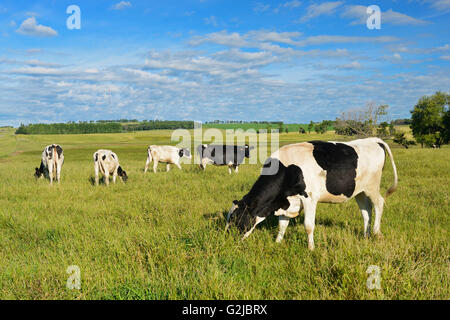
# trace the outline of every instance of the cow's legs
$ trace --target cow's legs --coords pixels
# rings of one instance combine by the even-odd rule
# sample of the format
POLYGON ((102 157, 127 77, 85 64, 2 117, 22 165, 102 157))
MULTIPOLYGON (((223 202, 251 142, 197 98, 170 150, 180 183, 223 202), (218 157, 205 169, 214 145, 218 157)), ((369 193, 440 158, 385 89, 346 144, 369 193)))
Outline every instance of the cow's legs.
POLYGON ((236 166, 238 165, 234 166, 235 173, 238 173, 238 166, 236 166))
POLYGON ((154 173, 157 173, 157 169, 159 161, 158 161, 155 159, 153 159, 154 163, 153 164, 153 169, 154 173))
POLYGON ((381 219, 383 211, 384 201, 383 197, 378 193, 376 196, 372 197, 371 198, 374 207, 375 215, 374 223, 373 228, 373 234, 380 237, 382 236, 380 228, 381 223, 381 219))
POLYGON ((98 187, 99 183, 99 164, 97 160, 94 164, 95 178, 95 183, 98 187))
POLYGON ((113 183, 115 184, 116 183, 117 173, 117 168, 113 173, 113 183))
POLYGON ((206 166, 208 162, 208 159, 207 158, 203 158, 201 161, 201 166, 205 172, 206 169, 206 166))
POLYGON ((231 166, 228 166, 229 175, 230 173, 231 175, 232 171, 231 166))
POLYGON ((63 167, 59 164, 57 164, 56 170, 56 174, 57 182, 60 183, 61 167, 63 167))
POLYGON ((176 166, 181 170, 182 170, 181 165, 179 163, 175 163, 176 166))
POLYGON ((149 165, 151 162, 150 156, 149 158, 148 156, 146 163, 144 171, 144 173, 147 172, 149 165))
POLYGON ((257 225, 266 219, 266 217, 261 217, 257 216, 256 219, 254 226, 247 232, 244 235, 242 239, 243 240, 250 236, 250 235, 253 231, 257 225))
POLYGON ((167 172, 170 171, 170 165, 168 162, 166 165, 166 170, 167 172))
POLYGON ((54 184, 53 183, 53 173, 54 167, 53 169, 53 164, 51 161, 48 166, 49 177, 50 181, 50 185, 54 184))
POLYGON ((283 240, 284 235, 289 223, 290 219, 290 218, 283 215, 279 216, 279 232, 276 239, 276 242, 279 243, 283 240))
POLYGON ((315 215, 316 211, 317 201, 310 198, 307 198, 303 200, 304 211, 305 215, 304 220, 304 224, 308 239, 308 247, 310 250, 314 250, 314 241, 313 234, 315 226, 315 215))
POLYGON ((109 186, 109 170, 105 170, 104 176, 106 185, 109 186))
POLYGON ((370 199, 363 193, 359 193, 355 198, 360 209, 363 218, 364 224, 364 237, 366 237, 370 236, 370 230, 372 211, 372 203, 370 199))

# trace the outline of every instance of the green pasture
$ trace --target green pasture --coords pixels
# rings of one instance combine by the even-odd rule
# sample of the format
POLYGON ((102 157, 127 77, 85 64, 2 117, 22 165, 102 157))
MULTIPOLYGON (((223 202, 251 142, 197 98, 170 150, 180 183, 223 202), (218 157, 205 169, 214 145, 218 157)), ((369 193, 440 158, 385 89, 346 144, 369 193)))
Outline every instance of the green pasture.
MULTIPOLYGON (((237 174, 229 175, 226 167, 208 167, 204 173, 194 164, 183 164, 182 172, 175 167, 166 174, 165 165, 160 164, 158 173, 144 172, 147 145, 152 144, 173 144, 170 131, 161 130, 119 134, 68 135, 14 135, 14 128, 0 128, 0 299, 450 299, 449 193, 450 149, 447 145, 441 149, 404 148, 391 144, 399 175, 399 189, 387 200, 381 226, 384 238, 363 238, 363 222, 355 200, 339 205, 319 204, 316 219, 315 239, 316 249, 311 253, 307 248, 302 212, 289 226, 282 244, 275 243, 278 226, 275 216, 263 222, 245 242, 236 231, 224 234, 224 216, 234 199, 239 199, 248 192, 260 173, 261 164, 243 164, 237 174), (129 176, 128 184, 92 186, 92 177, 94 172, 92 155, 98 148, 107 148, 116 152, 129 176), (62 172, 62 182, 51 187, 47 181, 33 179, 34 168, 39 165, 42 149, 50 143, 58 143, 64 148, 65 162, 62 172), (370 265, 380 266, 381 274, 381 290, 369 290, 366 285, 369 275, 365 272, 370 265), (69 275, 65 272, 70 265, 80 266, 81 274, 81 290, 69 289, 65 285, 69 275)), ((292 132, 280 135, 280 145, 311 140, 343 140, 331 131, 321 135, 292 132)), ((386 162, 382 184, 383 192, 393 183, 392 166, 386 162)))

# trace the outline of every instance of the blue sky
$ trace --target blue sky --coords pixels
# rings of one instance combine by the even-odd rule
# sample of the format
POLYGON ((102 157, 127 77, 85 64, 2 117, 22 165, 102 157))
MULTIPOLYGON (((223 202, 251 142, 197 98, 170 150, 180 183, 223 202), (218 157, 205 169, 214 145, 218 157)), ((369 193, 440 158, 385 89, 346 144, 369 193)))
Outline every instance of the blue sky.
POLYGON ((233 1, 229 0, 149 1, 19 1, 1 0, 0 5, 0 125, 17 125, 21 123, 54 122, 124 118, 209 121, 214 120, 276 120, 305 123, 313 120, 334 119, 346 110, 361 108, 371 100, 376 104, 389 104, 389 119, 409 117, 409 112, 420 97, 439 90, 450 92, 450 0, 372 1, 233 1), (81 9, 81 30, 68 30, 66 8, 74 3, 81 9), (366 7, 377 4, 381 10, 381 29, 368 30, 366 7))

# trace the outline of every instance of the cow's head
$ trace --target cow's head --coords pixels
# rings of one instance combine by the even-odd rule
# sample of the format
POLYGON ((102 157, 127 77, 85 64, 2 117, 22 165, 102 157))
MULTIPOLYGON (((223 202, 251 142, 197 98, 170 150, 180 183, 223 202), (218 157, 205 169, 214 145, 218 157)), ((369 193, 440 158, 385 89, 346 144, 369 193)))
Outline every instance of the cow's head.
POLYGON ((128 178, 128 177, 125 170, 122 169, 120 165, 118 168, 117 174, 118 172, 118 175, 122 178, 123 182, 127 182, 128 178))
POLYGON ((36 179, 40 178, 43 174, 43 172, 39 169, 41 168, 37 168, 36 166, 34 175, 36 179))
POLYGON ((185 157, 189 159, 191 159, 191 153, 189 149, 183 148, 179 150, 179 154, 180 158, 184 156, 185 157))
POLYGON ((246 144, 245 147, 245 157, 250 158, 250 152, 253 148, 254 150, 254 146, 251 146, 250 148, 250 146, 246 144))
POLYGON ((38 169, 36 166, 34 175, 36 179, 40 178, 43 174, 44 175, 45 166, 44 165, 42 161, 41 162, 40 166, 38 169))
POLYGON ((285 166, 277 159, 269 158, 264 165, 261 175, 252 187, 248 194, 238 201, 234 200, 231 208, 227 216, 227 229, 230 224, 236 226, 240 231, 244 232, 250 229, 254 224, 257 217, 266 217, 281 208, 285 210, 289 208, 290 204, 287 197, 298 194, 308 198, 308 196, 305 191, 305 185, 301 169, 295 165, 285 166))

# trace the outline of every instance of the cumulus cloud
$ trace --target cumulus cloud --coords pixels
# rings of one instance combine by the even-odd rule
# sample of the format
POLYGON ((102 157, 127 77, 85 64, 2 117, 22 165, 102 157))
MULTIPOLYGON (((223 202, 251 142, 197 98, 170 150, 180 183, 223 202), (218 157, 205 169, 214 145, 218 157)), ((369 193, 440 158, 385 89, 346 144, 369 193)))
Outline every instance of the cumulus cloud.
POLYGON ((58 33, 50 27, 38 24, 36 19, 34 16, 24 20, 20 26, 16 31, 18 33, 23 35, 41 37, 50 37, 57 36, 58 33))
POLYGON ((114 10, 122 10, 132 7, 132 6, 131 2, 127 1, 121 1, 121 2, 114 4, 111 8, 114 10))
MULTIPOLYGON (((0 58, 0 107, 14 109, 13 119, 17 125, 21 122, 132 118, 147 119, 195 119, 200 120, 231 119, 278 120, 303 122, 311 120, 334 119, 345 108, 356 108, 364 105, 370 99, 389 104, 399 117, 408 116, 409 108, 421 95, 447 89, 445 85, 450 81, 448 70, 424 68, 416 72, 400 70, 401 64, 390 64, 387 60, 407 62, 407 53, 401 50, 389 51, 404 46, 397 38, 390 36, 349 36, 323 35, 306 37, 298 31, 280 32, 273 30, 253 30, 243 33, 224 31, 195 36, 190 39, 193 45, 205 44, 205 49, 188 47, 177 50, 165 50, 153 49, 141 55, 134 55, 124 64, 114 63, 114 55, 104 62, 102 57, 85 59, 64 58, 65 66, 44 60, 40 54, 38 59, 30 59, 13 56, 0 58), (377 48, 388 52, 384 55, 378 50, 370 50, 371 57, 361 56, 353 50, 361 43, 372 43, 377 48), (325 48, 308 47, 322 44, 331 44, 325 48), (388 67, 390 72, 383 73, 384 67, 388 67)), ((443 60, 448 60, 448 43, 432 48, 443 60)), ((12 123, 9 119, 5 120, 0 117, 0 123, 12 123)), ((404 47, 410 51, 416 48, 404 47)))
MULTIPOLYGON (((381 13, 381 23, 396 25, 424 25, 428 23, 427 21, 415 18, 399 12, 396 12, 391 9, 381 13)), ((352 25, 362 24, 366 24, 367 18, 368 18, 367 11, 367 7, 360 5, 349 5, 344 7, 344 12, 340 15, 345 18, 356 19, 351 22, 352 25)))
POLYGON ((337 7, 342 6, 340 5, 344 2, 340 1, 337 1, 333 2, 326 2, 319 4, 312 4, 308 6, 306 10, 306 14, 296 21, 297 22, 303 23, 308 21, 314 18, 324 15, 330 15, 334 13, 337 7))

